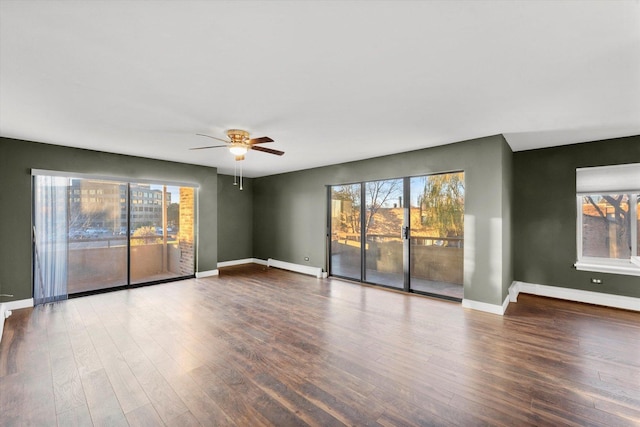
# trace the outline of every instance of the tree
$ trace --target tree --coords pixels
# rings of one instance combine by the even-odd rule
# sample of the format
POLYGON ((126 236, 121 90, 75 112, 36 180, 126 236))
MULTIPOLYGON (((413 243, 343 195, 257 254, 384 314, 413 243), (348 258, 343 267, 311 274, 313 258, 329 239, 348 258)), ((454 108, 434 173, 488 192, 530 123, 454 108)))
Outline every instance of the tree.
POLYGON ((440 236, 444 237, 463 236, 464 232, 464 173, 450 173, 446 174, 435 175, 427 177, 422 195, 418 199, 421 212, 422 224, 436 230, 440 236))
MULTIPOLYGON (((385 206, 389 200, 402 194, 402 180, 385 180, 365 183, 366 205, 365 220, 364 224, 365 228, 365 234, 367 234, 374 221, 376 215, 381 208, 385 206)), ((341 213, 341 229, 356 234, 361 233, 361 217, 360 213, 361 199, 361 184, 353 184, 333 188, 332 200, 339 200, 343 201, 343 207, 341 213), (349 208, 344 208, 346 204, 349 208)))
POLYGON ((401 197, 403 185, 402 180, 398 179, 388 180, 369 182, 366 185, 366 200, 367 206, 365 226, 365 233, 368 233, 369 229, 373 225, 373 221, 380 208, 384 206, 393 197, 401 197))
POLYGON ((180 213, 179 209, 180 207, 179 203, 171 203, 167 208, 167 220, 168 226, 173 227, 179 227, 179 219, 180 213))
POLYGON ((131 241, 131 245, 134 246, 153 244, 162 243, 162 240, 156 233, 155 227, 149 226, 141 227, 134 231, 131 241))
POLYGON ((346 232, 354 233, 360 233, 360 184, 354 184, 352 185, 346 185, 335 188, 332 194, 332 199, 342 201, 342 204, 340 212, 340 229, 346 232))
POLYGON ((592 205, 595 209, 599 217, 604 221, 605 229, 610 230, 611 224, 615 224, 615 238, 616 240, 614 248, 624 250, 630 250, 631 244, 629 240, 630 236, 631 220, 628 195, 623 194, 617 195, 584 196, 583 201, 592 205), (611 206, 614 209, 612 214, 607 215, 607 206, 611 206), (598 203, 603 200, 607 204, 598 203), (626 204, 626 210, 623 208, 626 204))
MULTIPOLYGON (((442 237, 451 237, 464 236, 464 173, 451 173, 425 177, 424 187, 418 199, 422 224, 433 229, 442 237)), ((375 226, 374 222, 382 209, 402 208, 403 179, 392 179, 368 182, 365 185, 365 196, 364 231, 366 235, 375 226), (393 204, 394 200, 398 200, 398 204, 393 204)), ((340 230, 360 235, 361 227, 361 217, 360 213, 361 197, 361 184, 333 187, 332 200, 342 200, 340 223, 340 230)), ((387 217, 386 221, 393 226, 391 217, 387 217)))

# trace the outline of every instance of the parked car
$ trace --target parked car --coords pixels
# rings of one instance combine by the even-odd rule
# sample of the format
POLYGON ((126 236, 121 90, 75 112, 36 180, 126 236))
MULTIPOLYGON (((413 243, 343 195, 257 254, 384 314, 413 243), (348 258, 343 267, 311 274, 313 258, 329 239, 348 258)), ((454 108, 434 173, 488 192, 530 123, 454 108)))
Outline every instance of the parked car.
POLYGON ((112 233, 109 230, 105 228, 95 228, 91 227, 84 230, 84 238, 95 238, 104 237, 112 233))
POLYGON ((70 229, 68 235, 69 239, 72 240, 76 240, 84 238, 84 231, 80 229, 70 229))

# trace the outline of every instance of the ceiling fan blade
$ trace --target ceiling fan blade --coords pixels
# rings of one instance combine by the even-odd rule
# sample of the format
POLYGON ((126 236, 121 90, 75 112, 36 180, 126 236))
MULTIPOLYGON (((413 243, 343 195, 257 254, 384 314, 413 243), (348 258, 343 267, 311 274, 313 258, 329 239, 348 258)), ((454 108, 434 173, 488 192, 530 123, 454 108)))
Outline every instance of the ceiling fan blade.
POLYGON ((199 133, 195 134, 198 136, 202 136, 218 140, 226 143, 230 143, 230 141, 228 140, 223 139, 208 135, 204 134, 200 134, 199 133))
POLYGON ((265 143, 272 142, 275 141, 269 137, 264 136, 266 137, 261 137, 248 140, 250 145, 265 143))
POLYGON ((210 146, 200 147, 190 148, 190 150, 197 150, 213 148, 227 147, 227 145, 217 145, 215 146, 210 146))
POLYGON ((263 152, 280 156, 284 154, 284 152, 282 151, 266 148, 259 146, 251 146, 250 148, 253 150, 259 151, 263 152))

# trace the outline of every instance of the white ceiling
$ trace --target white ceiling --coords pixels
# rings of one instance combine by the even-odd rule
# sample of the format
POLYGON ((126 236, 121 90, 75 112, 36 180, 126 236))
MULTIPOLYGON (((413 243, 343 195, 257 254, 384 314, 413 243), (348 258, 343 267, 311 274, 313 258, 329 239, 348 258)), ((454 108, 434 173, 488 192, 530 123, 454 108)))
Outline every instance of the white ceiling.
POLYGON ((640 134, 640 3, 636 1, 236 1, 26 1, 0 0, 0 136, 218 167, 221 173, 233 173, 234 159, 225 149, 192 151, 188 148, 217 143, 194 134, 200 133, 223 137, 228 128, 246 129, 255 137, 267 135, 276 141, 265 146, 287 152, 281 157, 251 151, 243 163, 245 175, 255 177, 412 150, 502 133, 514 151, 640 134))

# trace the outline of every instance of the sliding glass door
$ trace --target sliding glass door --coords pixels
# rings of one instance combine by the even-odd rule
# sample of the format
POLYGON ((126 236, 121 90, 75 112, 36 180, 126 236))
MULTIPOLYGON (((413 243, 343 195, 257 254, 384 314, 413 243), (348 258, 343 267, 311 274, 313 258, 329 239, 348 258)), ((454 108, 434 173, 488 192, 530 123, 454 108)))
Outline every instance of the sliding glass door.
POLYGON ((194 274, 194 237, 193 232, 194 192, 192 188, 174 186, 147 184, 131 184, 130 191, 132 202, 130 206, 131 236, 131 271, 130 276, 132 284, 159 281, 194 274))
POLYGON ((404 285, 403 256, 403 238, 402 234, 404 224, 403 179, 391 179, 364 183, 366 200, 364 229, 365 237, 365 274, 364 281, 402 289, 404 285))
POLYGON ((464 192, 464 174, 460 172, 410 178, 411 199, 410 278, 410 288, 414 291, 458 299, 462 299, 463 295, 464 192))
POLYGON ((111 180, 34 174, 34 294, 39 302, 47 302, 75 294, 193 276, 195 269, 195 188, 186 186, 126 182, 111 180))
POLYGON ((362 246, 361 231, 361 196, 362 188, 361 184, 352 184, 348 185, 333 186, 330 191, 330 261, 332 274, 351 279, 361 280, 362 276, 361 260, 362 256, 361 250, 362 246))
POLYGON ((464 204, 464 172, 374 181, 330 187, 330 274, 398 289, 458 300, 463 298, 464 204))
POLYGON ((126 213, 127 201, 127 183, 121 182, 73 178, 68 180, 68 205, 69 209, 68 222, 68 293, 71 294, 127 285, 127 217, 126 213))

